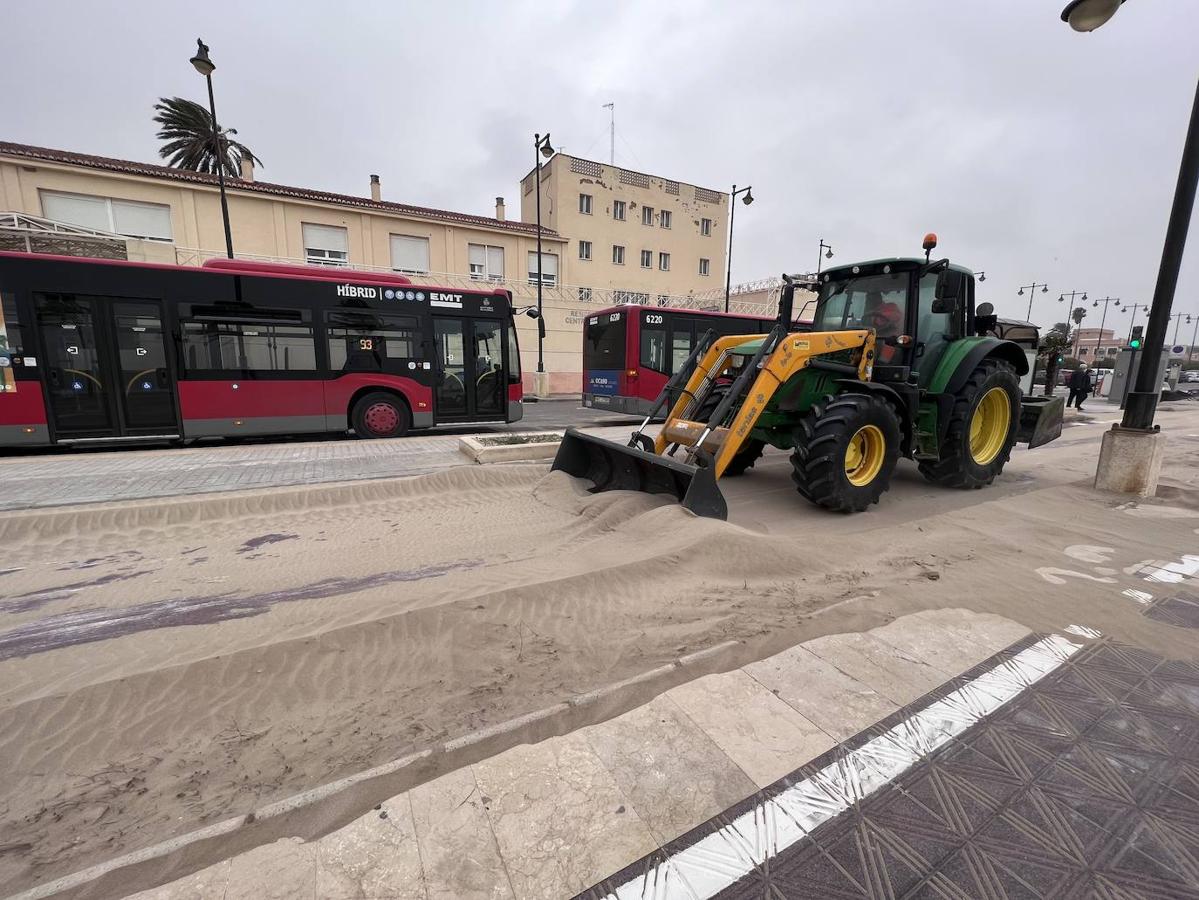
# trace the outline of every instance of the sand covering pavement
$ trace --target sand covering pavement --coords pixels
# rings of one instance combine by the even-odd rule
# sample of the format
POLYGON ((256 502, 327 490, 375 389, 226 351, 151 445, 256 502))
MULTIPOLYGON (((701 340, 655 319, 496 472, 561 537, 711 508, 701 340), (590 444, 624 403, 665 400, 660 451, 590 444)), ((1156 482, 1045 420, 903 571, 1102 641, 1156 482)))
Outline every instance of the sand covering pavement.
POLYGON ((733 524, 696 518, 659 498, 627 494, 587 495, 578 482, 535 466, 465 467, 416 478, 0 516, 0 884, 18 890, 403 755, 428 744, 535 710, 728 639, 743 641, 745 662, 822 634, 868 629, 924 607, 963 606, 998 613, 1041 631, 1080 621, 1178 657, 1195 653, 1193 635, 1145 619, 1105 575, 1066 576, 1048 605, 1039 568, 1101 569, 1062 555, 1069 545, 1117 548, 1112 571, 1162 555, 1185 534, 1185 553, 1199 551, 1199 489, 1189 482, 1199 461, 1199 441, 1177 446, 1166 491, 1177 518, 1140 514, 1075 483, 986 499, 939 514, 933 503, 917 524, 871 530, 869 515, 856 519, 851 540, 842 519, 797 506, 798 531, 764 534, 733 524))

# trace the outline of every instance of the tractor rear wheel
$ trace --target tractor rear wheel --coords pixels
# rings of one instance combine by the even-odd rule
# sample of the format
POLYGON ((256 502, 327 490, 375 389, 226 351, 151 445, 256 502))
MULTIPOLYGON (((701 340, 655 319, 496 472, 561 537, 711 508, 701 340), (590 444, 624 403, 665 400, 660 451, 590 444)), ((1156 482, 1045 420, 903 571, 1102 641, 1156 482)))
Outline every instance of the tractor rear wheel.
POLYGON ((828 398, 815 406, 801 421, 792 458, 792 477, 800 494, 821 507, 842 512, 860 512, 875 504, 888 487, 900 454, 901 437, 899 420, 892 406, 883 398, 866 394, 846 393, 828 398))
POLYGON ((920 471, 930 482, 947 487, 977 489, 992 483, 1009 459, 1019 426, 1020 388, 1014 368, 1007 362, 988 358, 979 365, 956 395, 945 438, 940 449, 941 459, 935 462, 920 462, 920 471))

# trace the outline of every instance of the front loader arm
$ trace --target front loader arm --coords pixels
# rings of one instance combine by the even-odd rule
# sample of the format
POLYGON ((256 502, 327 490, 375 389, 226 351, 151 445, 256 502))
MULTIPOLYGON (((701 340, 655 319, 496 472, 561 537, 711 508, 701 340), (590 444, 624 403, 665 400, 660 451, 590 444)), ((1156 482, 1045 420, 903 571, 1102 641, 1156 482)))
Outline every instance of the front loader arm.
MULTIPOLYGON (((873 368, 875 337, 873 330, 812 333, 797 332, 786 335, 764 361, 728 427, 713 427, 702 448, 714 453, 715 478, 719 478, 745 442, 761 414, 779 388, 795 374, 808 366, 821 355, 860 348, 856 366, 859 379, 869 380, 873 368)), ((671 442, 694 446, 708 425, 683 418, 685 412, 697 410, 705 382, 710 383, 734 367, 736 354, 729 351, 747 343, 745 336, 718 338, 698 365, 672 410, 655 442, 655 452, 661 456, 671 442)))

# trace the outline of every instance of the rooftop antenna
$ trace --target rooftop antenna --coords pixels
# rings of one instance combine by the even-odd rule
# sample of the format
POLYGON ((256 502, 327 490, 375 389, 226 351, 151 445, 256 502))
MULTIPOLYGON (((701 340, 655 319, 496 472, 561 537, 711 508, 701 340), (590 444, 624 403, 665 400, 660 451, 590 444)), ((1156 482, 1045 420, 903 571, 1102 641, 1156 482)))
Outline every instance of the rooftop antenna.
POLYGON ((610 102, 603 105, 603 108, 609 109, 611 114, 610 123, 610 164, 614 166, 615 138, 614 107, 614 102, 610 102))

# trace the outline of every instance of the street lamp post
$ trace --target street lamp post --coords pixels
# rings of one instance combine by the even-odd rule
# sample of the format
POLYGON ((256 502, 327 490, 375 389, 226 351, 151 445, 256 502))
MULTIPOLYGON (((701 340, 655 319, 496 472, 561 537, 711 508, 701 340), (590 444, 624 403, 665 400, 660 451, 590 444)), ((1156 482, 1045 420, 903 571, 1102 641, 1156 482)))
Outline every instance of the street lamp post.
POLYGON ((1099 303, 1103 303, 1104 307, 1101 319, 1101 323, 1096 343, 1095 353, 1095 357, 1098 358, 1102 347, 1103 333, 1109 304, 1114 303, 1118 311, 1120 308, 1120 298, 1115 298, 1108 297, 1093 301, 1092 307, 1097 308, 1099 303))
POLYGON ((731 284, 731 260, 736 198, 740 194, 744 193, 743 204, 750 205, 753 201, 752 186, 740 189, 734 184, 730 197, 729 246, 727 258, 726 281, 726 289, 724 309, 725 313, 729 312, 731 284))
POLYGON ((209 99, 213 141, 217 160, 217 172, 227 254, 228 258, 233 259, 234 255, 224 175, 225 154, 222 147, 222 142, 215 107, 212 73, 215 69, 215 65, 209 57, 209 47, 198 37, 197 42, 198 48, 195 56, 190 59, 191 64, 206 80, 209 99))
POLYGON ((1034 281, 1031 285, 1021 286, 1018 291, 1018 296, 1023 296, 1026 287, 1030 290, 1029 307, 1026 319, 1031 322, 1031 315, 1034 297, 1035 297, 1035 290, 1038 286, 1042 289, 1042 293, 1047 293, 1047 284, 1039 284, 1034 281))
POLYGON ((535 182, 536 202, 537 286, 538 348, 537 373, 544 373, 543 343, 545 330, 543 323, 542 228, 541 211, 541 182, 540 173, 542 156, 548 159, 554 152, 550 140, 550 134, 535 134, 535 182))
MULTIPOLYGON (((1170 312, 1176 288, 1199 179, 1199 83, 1197 85, 1182 154, 1176 188, 1168 223, 1144 341, 1144 363, 1138 369, 1133 387, 1129 394, 1121 428, 1144 431, 1157 430, 1153 422, 1160 393, 1157 361, 1161 356, 1170 312)), ((1103 25, 1119 10, 1123 0, 1070 0, 1060 17, 1078 31, 1091 31, 1103 25)))
POLYGON ((1129 335, 1127 342, 1131 341, 1138 309, 1139 308, 1145 312, 1148 312, 1149 308, 1147 305, 1139 306, 1134 303, 1131 308, 1132 315, 1130 324, 1129 335))
POLYGON ((834 255, 831 245, 826 245, 821 237, 819 245, 818 258, 817 275, 820 275, 822 264, 822 257, 831 259, 834 255))
POLYGON ((1195 317, 1195 328, 1193 332, 1191 344, 1188 347, 1187 360, 1189 364, 1191 362, 1197 338, 1199 338, 1199 313, 1195 317))
MULTIPOLYGON (((1077 321, 1074 321, 1074 351, 1073 356, 1077 359, 1078 355, 1081 321, 1085 316, 1085 309, 1074 306, 1074 297, 1081 294, 1081 298, 1084 302, 1088 299, 1085 291, 1081 292, 1072 290, 1069 294, 1070 298, 1071 308, 1067 318, 1067 326, 1069 329, 1069 323, 1075 319, 1076 311, 1082 310, 1082 314, 1077 317, 1077 321)), ((1059 297, 1059 302, 1065 302, 1066 294, 1064 291, 1059 297)))

